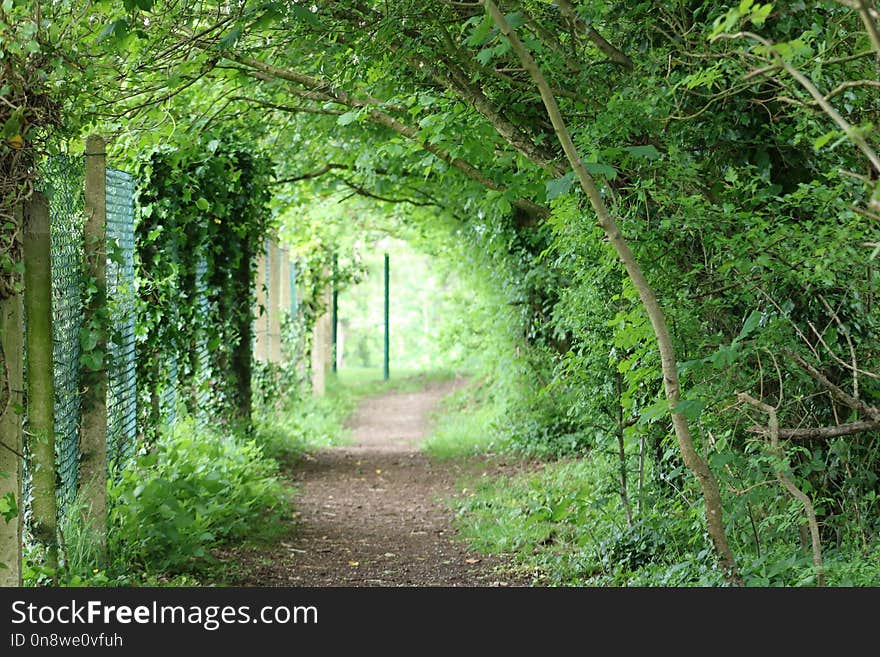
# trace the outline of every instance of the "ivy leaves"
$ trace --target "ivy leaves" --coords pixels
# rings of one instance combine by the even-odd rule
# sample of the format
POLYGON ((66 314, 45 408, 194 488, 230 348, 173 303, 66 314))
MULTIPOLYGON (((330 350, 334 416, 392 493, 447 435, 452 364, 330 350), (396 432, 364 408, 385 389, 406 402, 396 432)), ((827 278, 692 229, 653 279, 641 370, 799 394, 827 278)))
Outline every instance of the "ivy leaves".
MULTIPOLYGON (((178 374, 183 380, 197 369, 196 344, 202 342, 209 347, 214 368, 221 373, 228 365, 231 351, 240 340, 237 332, 243 317, 251 317, 252 280, 238 277, 239 266, 247 259, 251 272, 256 267, 252 257, 262 250, 263 240, 270 228, 270 185, 275 173, 271 160, 228 135, 210 136, 183 148, 156 147, 139 161, 141 217, 137 226, 141 300, 138 324, 148 328, 139 335, 139 378, 148 390, 160 385, 159 379, 170 375, 169 364, 173 358, 178 358, 178 374)), ((217 383, 217 400, 228 399, 227 377, 220 376, 217 383)))

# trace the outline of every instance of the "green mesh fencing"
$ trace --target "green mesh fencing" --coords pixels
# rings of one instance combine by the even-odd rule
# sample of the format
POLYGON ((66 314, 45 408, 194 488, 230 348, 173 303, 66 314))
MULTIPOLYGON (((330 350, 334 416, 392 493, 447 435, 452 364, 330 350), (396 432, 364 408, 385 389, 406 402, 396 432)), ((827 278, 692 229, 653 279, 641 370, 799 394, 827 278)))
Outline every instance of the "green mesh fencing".
POLYGON ((109 319, 107 421, 107 441, 108 465, 112 468, 124 466, 134 453, 136 438, 136 372, 135 349, 136 292, 134 285, 134 185, 132 176, 122 171, 106 169, 106 234, 108 255, 106 272, 109 319))
POLYGON ((212 402, 211 393, 211 362, 207 331, 203 328, 202 319, 210 316, 211 305, 208 293, 208 269, 206 257, 201 256, 196 268, 196 301, 199 317, 199 332, 196 339, 195 370, 193 380, 196 390, 197 420, 204 425, 210 418, 209 410, 212 402))
POLYGON ((78 486, 80 407, 80 329, 82 322, 84 201, 83 193, 84 165, 82 157, 54 157, 47 162, 42 173, 42 188, 49 200, 52 259, 52 278, 55 440, 59 486, 57 492, 59 511, 62 515, 76 496, 78 486))
POLYGON ((295 316, 297 312, 297 302, 296 279, 297 274, 295 261, 291 261, 289 269, 290 302, 290 312, 292 316, 295 316))
MULTIPOLYGON (((83 321, 84 263, 84 163, 82 157, 57 156, 48 160, 41 169, 40 186, 49 201, 51 239, 54 385, 54 415, 59 514, 63 515, 77 495, 80 458, 79 437, 81 418, 81 355, 80 330, 83 321)), ((136 436, 134 335, 135 325, 133 202, 133 182, 129 175, 119 171, 107 170, 107 284, 109 317, 108 372, 108 464, 121 464, 133 454, 136 436)))

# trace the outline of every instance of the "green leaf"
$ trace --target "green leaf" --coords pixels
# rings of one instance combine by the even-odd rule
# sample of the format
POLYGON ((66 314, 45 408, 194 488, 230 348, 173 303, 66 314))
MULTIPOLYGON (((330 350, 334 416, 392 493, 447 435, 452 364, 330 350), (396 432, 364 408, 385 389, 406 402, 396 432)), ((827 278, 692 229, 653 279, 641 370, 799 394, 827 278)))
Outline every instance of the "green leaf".
POLYGON ((494 23, 489 15, 486 15, 480 23, 476 27, 466 41, 467 45, 474 47, 483 45, 488 41, 489 35, 492 30, 494 23))
POLYGON ((526 22, 522 12, 517 11, 506 15, 505 19, 508 24, 512 29, 516 29, 523 25, 526 22))
POLYGON ((114 41, 119 42, 126 38, 128 34, 129 26, 127 20, 123 19, 118 19, 107 25, 102 31, 97 38, 97 42, 101 42, 110 37, 112 37, 114 41))
POLYGON ((747 338, 759 324, 763 313, 757 310, 753 310, 746 320, 739 334, 733 341, 736 342, 747 338))
POLYGON ((0 499, 0 514, 8 524, 10 522, 18 516, 19 512, 14 493, 10 491, 0 499))
POLYGON ((818 137, 813 141, 813 145, 814 151, 818 152, 825 145, 838 134, 838 130, 832 130, 818 137))
POLYGON ((637 424, 640 425, 645 425, 652 421, 660 418, 669 413, 669 404, 666 399, 662 399, 646 407, 641 410, 637 424))
POLYGON ((614 167, 603 163, 593 162, 585 162, 584 165, 588 172, 592 175, 599 175, 604 176, 610 180, 616 179, 617 171, 614 167))
POLYGON ((97 345, 99 337, 99 331, 91 330, 83 326, 80 330, 80 345, 83 352, 91 352, 97 345))
POLYGON ((636 157, 643 158, 651 160, 660 158, 661 156, 660 152, 652 145, 639 145, 637 146, 628 146, 624 148, 631 154, 636 157))
POLYGON ((337 119, 337 124, 341 126, 346 126, 352 123, 357 120, 359 114, 357 110, 353 110, 340 115, 337 119))
POLYGON ((81 354, 81 364, 90 371, 95 372, 101 370, 103 365, 103 352, 99 350, 81 354))
POLYGON ((232 47, 240 38, 242 36, 243 30, 241 26, 235 26, 222 38, 217 43, 217 48, 221 50, 226 50, 232 47))
POLYGON ((762 26, 773 9, 773 5, 769 2, 768 4, 756 6, 751 12, 749 18, 751 22, 757 26, 762 26))
POLYGON ((568 193, 574 181, 574 172, 570 172, 559 178, 546 182, 546 196, 548 201, 568 193))
POLYGON ((701 413, 707 404, 705 401, 693 399, 694 400, 680 400, 673 412, 685 415, 685 417, 692 420, 698 418, 701 413))
POLYGON ((295 18, 306 23, 315 28, 321 29, 323 28, 322 24, 315 14, 305 7, 291 3, 286 3, 289 10, 295 18))
POLYGON ((485 48, 478 53, 477 56, 478 61, 484 65, 488 65, 495 53, 494 48, 485 48))
POLYGON ((3 137, 8 138, 20 134, 23 122, 23 118, 21 112, 14 112, 5 123, 3 129, 3 137))

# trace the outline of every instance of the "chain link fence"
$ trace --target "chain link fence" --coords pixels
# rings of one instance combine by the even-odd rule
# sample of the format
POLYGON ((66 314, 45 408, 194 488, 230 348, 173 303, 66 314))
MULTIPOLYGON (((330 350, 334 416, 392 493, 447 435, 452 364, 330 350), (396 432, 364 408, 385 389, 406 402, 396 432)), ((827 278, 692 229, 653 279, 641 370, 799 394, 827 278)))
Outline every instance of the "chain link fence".
MULTIPOLYGON (((46 161, 41 169, 40 186, 49 203, 51 249, 54 416, 57 486, 56 493, 59 515, 63 517, 77 496, 81 456, 80 439, 82 378, 81 374, 83 303, 87 283, 84 266, 84 165, 82 157, 56 156, 46 161)), ((133 261, 134 247, 134 230, 133 180, 129 174, 112 169, 107 171, 106 189, 107 197, 107 293, 109 316, 109 334, 107 362, 108 392, 107 445, 108 467, 123 466, 133 455, 136 442, 136 406, 135 351, 136 293, 133 261)), ((25 465, 25 506, 31 499, 26 460, 25 465)))
POLYGON ((79 446, 81 370, 80 363, 81 350, 80 333, 82 322, 84 225, 85 221, 83 191, 84 166, 82 158, 58 156, 49 160, 42 171, 43 190, 49 200, 52 271, 54 390, 54 417, 56 454, 59 483, 57 494, 59 512, 63 514, 76 497, 80 455, 79 446))

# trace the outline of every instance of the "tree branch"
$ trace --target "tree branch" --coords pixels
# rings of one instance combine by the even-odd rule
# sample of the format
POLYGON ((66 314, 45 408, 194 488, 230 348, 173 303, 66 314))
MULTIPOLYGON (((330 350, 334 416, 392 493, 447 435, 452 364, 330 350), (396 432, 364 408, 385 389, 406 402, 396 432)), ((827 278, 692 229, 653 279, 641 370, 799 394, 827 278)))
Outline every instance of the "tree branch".
POLYGON ((298 175, 274 181, 277 184, 283 184, 303 181, 304 180, 313 179, 324 175, 332 170, 341 169, 350 169, 351 167, 347 165, 334 163, 329 163, 313 171, 298 175))
POLYGON ((521 41, 493 0, 482 0, 494 22, 506 38, 537 86, 558 139, 581 186, 597 215, 598 223, 623 264, 638 294, 653 327, 661 362, 665 391, 675 433, 685 465, 697 477, 706 506, 707 528, 718 556, 721 568, 730 583, 740 585, 742 581, 737 571, 735 558, 728 542, 723 517, 723 507, 717 480, 705 460, 696 450, 686 417, 676 410, 680 400, 680 386, 674 347, 666 320, 653 289, 648 282, 628 243, 619 229, 604 200, 603 195, 582 162, 549 84, 530 52, 521 41))
POLYGON ((388 203, 398 204, 405 203, 419 207, 437 207, 437 204, 432 202, 422 202, 407 198, 396 198, 386 197, 372 192, 344 178, 340 178, 341 182, 346 186, 354 191, 359 195, 388 203))
POLYGON ((873 406, 869 406, 860 400, 854 397, 830 381, 825 375, 820 372, 798 354, 789 350, 784 350, 784 353, 796 363, 815 380, 821 384, 839 401, 850 408, 859 412, 877 422, 880 422, 880 410, 873 406))
POLYGON ((744 37, 750 38, 766 46, 778 65, 785 69, 787 73, 797 81, 813 98, 815 102, 843 131, 846 135, 867 158, 875 170, 880 174, 880 158, 877 153, 857 129, 852 126, 836 109, 818 89, 809 78, 791 64, 776 51, 775 44, 756 34, 746 31, 733 34, 722 34, 712 38, 715 39, 721 38, 736 39, 744 37))
POLYGON ((634 67, 632 60, 624 53, 615 47, 605 39, 591 26, 587 25, 583 19, 578 15, 571 4, 568 0, 557 0, 557 4, 564 15, 571 20, 580 31, 604 54, 612 61, 628 70, 632 70, 634 67))
POLYGON ((340 115, 344 113, 342 110, 296 106, 282 105, 246 96, 234 96, 227 99, 231 101, 241 101, 288 113, 304 113, 326 115, 340 115))
MULTIPOLYGON (((827 439, 871 431, 880 430, 880 422, 871 420, 846 423, 835 426, 802 428, 780 428, 778 432, 779 437, 783 439, 805 440, 816 439, 827 439)), ((749 432, 762 435, 768 435, 768 427, 754 426, 747 428, 749 432)))
MULTIPOLYGON (((227 53, 226 56, 267 76, 288 81, 309 88, 305 90, 290 89, 295 93, 308 94, 315 100, 331 102, 353 108, 360 108, 367 112, 366 116, 374 123, 384 126, 401 135, 417 143, 422 148, 492 191, 507 192, 507 187, 496 182, 484 174, 468 161, 452 155, 441 147, 420 138, 418 129, 403 123, 387 113, 375 107, 376 103, 370 103, 356 99, 345 91, 333 88, 328 81, 319 79, 290 70, 267 64, 253 58, 227 53)), ((532 217, 545 218, 549 216, 549 209, 524 198, 515 199, 511 204, 532 217)))
MULTIPOLYGON (((811 533, 814 564, 818 586, 825 586, 825 576, 817 518, 813 504, 809 497, 801 490, 795 484, 783 469, 782 464, 774 466, 776 476, 781 485, 788 491, 790 495, 803 505, 811 533)), ((768 414, 769 423, 767 435, 770 437, 771 453, 781 461, 784 459, 784 452, 779 442, 779 426, 777 413, 775 408, 752 397, 746 393, 742 392, 736 395, 740 400, 750 404, 768 414)))

